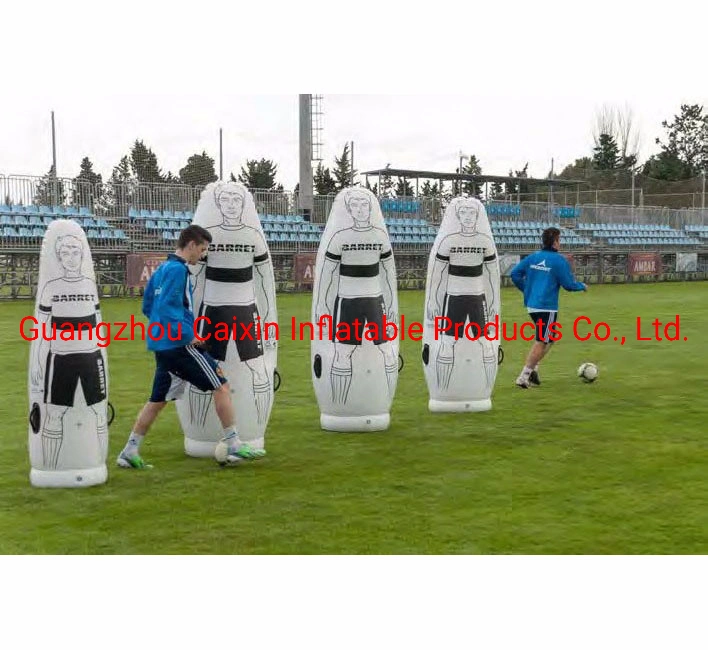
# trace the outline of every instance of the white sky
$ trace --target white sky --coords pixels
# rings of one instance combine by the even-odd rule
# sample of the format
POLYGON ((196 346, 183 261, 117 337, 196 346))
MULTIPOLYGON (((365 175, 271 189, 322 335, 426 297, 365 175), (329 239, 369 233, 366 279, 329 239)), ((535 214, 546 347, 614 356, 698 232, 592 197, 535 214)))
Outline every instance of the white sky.
MULTIPOLYGON (((5 30, 0 48, 4 62, 0 109, 0 174, 44 174, 51 164, 50 110, 56 113, 58 174, 76 176, 82 156, 88 155, 105 178, 138 137, 155 151, 162 169, 177 173, 189 155, 205 149, 218 163, 218 128, 224 128, 224 176, 237 171, 247 158, 272 158, 280 165, 278 179, 289 190, 298 182, 298 91, 323 93, 324 161, 330 167, 346 141, 355 141, 355 167, 360 171, 386 166, 454 172, 460 152, 478 155, 485 173, 503 175, 528 163, 531 176, 546 176, 554 157, 556 170, 591 151, 593 116, 602 103, 631 106, 642 135, 641 160, 657 150, 653 140, 662 133, 661 122, 677 113, 682 102, 708 104, 700 8, 683 0, 655 8, 600 0, 579 10, 567 2, 505 3, 503 12, 487 7, 464 9, 446 1, 430 6, 384 6, 366 1, 358 4, 356 15, 337 15, 326 2, 308 12, 306 3, 237 15, 213 9, 209 0, 183 13, 179 4, 158 2, 147 5, 126 1, 119 10, 97 9, 94 3, 74 2, 43 10, 41 24, 34 23, 31 43, 23 30, 5 30), (304 17, 312 31, 298 39, 296 21, 304 17), (56 32, 62 22, 73 30, 56 32), (326 11, 330 24, 319 18, 326 11)), ((28 24, 28 9, 14 7, 6 24, 28 24)))

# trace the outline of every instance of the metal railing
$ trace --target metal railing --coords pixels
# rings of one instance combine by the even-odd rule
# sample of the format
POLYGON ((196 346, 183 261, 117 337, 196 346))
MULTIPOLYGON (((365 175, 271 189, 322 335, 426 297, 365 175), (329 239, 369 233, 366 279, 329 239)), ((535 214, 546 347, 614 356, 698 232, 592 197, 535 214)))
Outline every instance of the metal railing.
MULTIPOLYGON (((195 211, 204 187, 172 183, 109 182, 94 184, 67 178, 0 174, 0 204, 21 205, 68 205, 87 207, 96 215, 114 221, 130 235, 129 210, 195 211)), ((641 205, 633 205, 626 194, 627 201, 610 201, 613 195, 606 193, 602 201, 598 200, 600 192, 627 192, 627 190, 596 191, 594 200, 582 192, 583 201, 578 201, 578 193, 559 191, 540 200, 532 200, 540 195, 510 195, 507 200, 489 200, 487 204, 491 213, 493 206, 517 206, 516 210, 507 214, 495 213, 490 215, 491 220, 504 220, 558 222, 557 209, 564 206, 574 206, 577 215, 572 219, 563 219, 564 224, 571 226, 574 221, 589 223, 620 222, 641 224, 656 223, 682 229, 685 225, 708 225, 708 208, 701 200, 696 207, 696 193, 680 196, 692 196, 692 204, 679 207, 671 205, 652 205, 648 200, 650 196, 636 193, 641 205)), ((423 219, 434 224, 440 223, 446 207, 453 196, 447 195, 443 197, 400 197, 385 203, 384 197, 380 197, 386 216, 423 219)), ((292 192, 252 189, 259 214, 301 214, 297 194, 292 192)), ((335 195, 314 196, 311 220, 315 223, 326 223, 335 195)))

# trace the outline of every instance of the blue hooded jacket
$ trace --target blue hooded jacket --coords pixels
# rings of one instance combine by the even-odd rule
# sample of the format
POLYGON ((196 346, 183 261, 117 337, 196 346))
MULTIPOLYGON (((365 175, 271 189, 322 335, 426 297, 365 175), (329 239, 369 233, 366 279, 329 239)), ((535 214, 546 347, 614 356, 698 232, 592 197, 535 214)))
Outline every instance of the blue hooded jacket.
POLYGON ((565 257, 553 248, 545 248, 524 258, 511 270, 511 278, 516 287, 524 293, 524 305, 529 309, 548 311, 558 311, 558 303, 559 291, 561 286, 568 291, 582 291, 586 289, 586 285, 575 280, 569 264, 565 257))
POLYGON ((189 270, 185 260, 174 254, 170 254, 167 259, 152 275, 145 289, 142 307, 143 314, 149 319, 150 324, 146 332, 147 348, 153 351, 158 351, 188 346, 195 337, 191 282, 189 280, 189 270), (153 323, 160 323, 163 328, 163 335, 157 326, 150 328, 153 323), (150 338, 150 333, 156 340, 150 338))

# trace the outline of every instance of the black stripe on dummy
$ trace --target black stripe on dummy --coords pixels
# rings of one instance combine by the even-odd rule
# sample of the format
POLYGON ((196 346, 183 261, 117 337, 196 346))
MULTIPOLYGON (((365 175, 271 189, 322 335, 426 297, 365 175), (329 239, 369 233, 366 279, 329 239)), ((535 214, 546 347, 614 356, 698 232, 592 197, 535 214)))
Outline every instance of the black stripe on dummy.
POLYGON ((206 279, 209 280, 228 283, 238 283, 251 281, 253 277, 253 266, 242 268, 227 268, 207 267, 206 274, 206 279))
POLYGON ((449 270, 449 275, 457 276, 462 277, 478 277, 482 275, 483 269, 482 265, 468 266, 454 265, 450 265, 449 270))
POLYGON ((384 259, 386 259, 392 256, 392 249, 390 249, 386 252, 381 254, 380 258, 383 260, 384 259))
POLYGON ((493 261, 496 259, 496 253, 493 253, 492 255, 484 257, 484 262, 488 262, 493 261))
POLYGON ((325 255, 326 258, 336 261, 340 261, 341 259, 341 255, 337 255, 328 251, 325 255))
POLYGON ((83 324, 90 324, 92 328, 96 326, 96 315, 95 313, 88 316, 80 317, 52 317, 51 322, 51 326, 60 329, 66 325, 70 325, 72 329, 78 329, 79 326, 83 324))
POLYGON ((264 262, 268 260, 269 256, 267 252, 263 254, 258 256, 257 255, 254 259, 254 264, 259 264, 264 262))
POLYGON ((340 276, 355 277, 375 277, 379 275, 379 263, 373 263, 375 264, 363 265, 356 265, 342 264, 340 268, 340 276))

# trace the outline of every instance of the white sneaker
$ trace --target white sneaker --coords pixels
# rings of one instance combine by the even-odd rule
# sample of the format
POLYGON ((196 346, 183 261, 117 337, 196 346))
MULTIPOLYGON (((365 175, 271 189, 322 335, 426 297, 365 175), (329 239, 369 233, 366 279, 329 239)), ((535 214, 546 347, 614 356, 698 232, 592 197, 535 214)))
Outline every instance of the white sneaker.
POLYGON ((516 381, 515 383, 517 387, 524 389, 528 389, 529 387, 529 382, 522 377, 520 376, 516 381))

